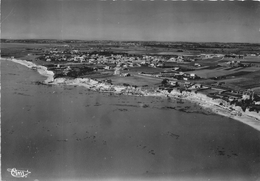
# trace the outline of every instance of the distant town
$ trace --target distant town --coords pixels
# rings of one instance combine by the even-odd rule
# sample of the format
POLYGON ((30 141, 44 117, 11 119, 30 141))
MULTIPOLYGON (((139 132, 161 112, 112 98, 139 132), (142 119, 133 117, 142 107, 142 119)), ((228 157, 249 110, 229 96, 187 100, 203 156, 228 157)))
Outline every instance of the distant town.
POLYGON ((91 41, 69 40, 14 40, 2 39, 2 57, 22 59, 33 62, 38 65, 46 66, 49 70, 54 72, 54 78, 65 78, 69 79, 82 78, 90 78, 104 84, 123 86, 134 90, 139 89, 149 91, 163 91, 170 92, 174 90, 179 92, 186 91, 204 94, 210 98, 223 100, 222 104, 235 105, 241 107, 244 112, 246 110, 259 113, 260 109, 260 44, 238 43, 226 43, 208 42, 204 43, 184 42, 142 42, 126 41, 122 42, 114 41, 91 41))

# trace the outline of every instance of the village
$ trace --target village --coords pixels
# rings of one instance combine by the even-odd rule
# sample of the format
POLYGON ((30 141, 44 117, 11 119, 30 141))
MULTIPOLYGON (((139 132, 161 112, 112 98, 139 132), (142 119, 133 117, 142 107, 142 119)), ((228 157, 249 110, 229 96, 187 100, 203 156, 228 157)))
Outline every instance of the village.
MULTIPOLYGON (((129 87, 126 89, 122 88, 122 92, 127 90, 127 94, 140 94, 140 90, 144 90, 152 92, 157 91, 166 91, 170 93, 173 89, 181 92, 186 91, 204 94, 213 99, 220 99, 231 105, 235 105, 241 107, 244 112, 247 108, 250 111, 259 112, 260 108, 260 96, 251 89, 236 89, 226 86, 226 80, 233 79, 238 75, 243 75, 249 73, 244 71, 233 71, 215 76, 214 69, 220 69, 228 71, 233 69, 242 70, 248 68, 252 68, 256 71, 260 70, 260 63, 243 61, 245 57, 249 56, 254 57, 259 57, 259 54, 242 55, 232 54, 216 54, 178 55, 146 55, 122 53, 117 53, 109 51, 104 51, 82 52, 75 49, 70 51, 68 50, 61 51, 56 48, 44 50, 44 55, 38 57, 35 61, 44 61, 49 70, 53 71, 55 74, 54 78, 91 78, 103 84, 112 85, 120 85, 124 87, 129 87), (138 85, 138 80, 144 81, 146 79, 154 79, 153 83, 148 83, 148 85, 138 85), (200 72, 206 71, 212 71, 212 76, 203 76, 200 72)), ((102 91, 112 91, 111 88, 102 91)))
MULTIPOLYGON (((210 98, 222 100, 231 105, 235 105, 240 106, 243 110, 247 110, 259 112, 260 108, 259 100, 260 90, 260 60, 259 45, 238 43, 204 43, 182 42, 129 42, 107 41, 81 41, 77 40, 73 41, 52 40, 52 46, 48 45, 49 40, 16 40, 3 40, 6 44, 13 43, 27 43, 27 46, 22 49, 11 49, 13 52, 4 51, 3 56, 14 58, 20 58, 47 67, 48 70, 54 72, 54 79, 64 78, 69 79, 85 78, 94 80, 103 85, 109 85, 102 88, 98 91, 104 91, 113 92, 115 87, 121 87, 122 93, 142 95, 142 92, 160 92, 171 93, 171 91, 200 93, 205 95, 210 98)), ((37 70, 37 66, 32 68, 37 70)))

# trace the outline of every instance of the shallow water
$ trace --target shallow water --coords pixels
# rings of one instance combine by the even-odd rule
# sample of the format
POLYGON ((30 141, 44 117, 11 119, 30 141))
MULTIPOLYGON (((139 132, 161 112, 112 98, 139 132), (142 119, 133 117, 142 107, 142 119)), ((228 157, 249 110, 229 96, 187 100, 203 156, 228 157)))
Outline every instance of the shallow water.
POLYGON ((9 61, 2 61, 1 67, 2 97, 2 178, 9 181, 14 179, 7 170, 7 168, 28 169, 31 173, 26 180, 73 180, 96 179, 143 179, 198 180, 256 180, 260 178, 260 133, 252 128, 234 120, 216 115, 209 114, 191 113, 175 110, 175 108, 183 108, 200 112, 200 108, 187 102, 181 103, 177 101, 163 98, 123 96, 117 96, 89 91, 82 87, 66 86, 56 86, 36 85, 35 81, 41 81, 45 79, 35 71, 9 61))

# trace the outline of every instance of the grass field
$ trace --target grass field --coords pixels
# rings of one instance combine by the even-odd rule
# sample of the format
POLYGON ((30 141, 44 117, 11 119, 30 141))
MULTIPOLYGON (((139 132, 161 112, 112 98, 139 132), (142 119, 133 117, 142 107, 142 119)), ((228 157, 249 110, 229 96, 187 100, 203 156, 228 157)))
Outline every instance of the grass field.
POLYGON ((252 88, 252 89, 256 94, 260 94, 260 86, 258 87, 252 88))
POLYGON ((156 68, 143 66, 141 67, 133 67, 129 68, 129 71, 132 72, 138 72, 153 73, 158 73, 163 71, 164 70, 160 68, 156 68))
POLYGON ((235 77, 230 79, 224 80, 226 82, 227 86, 230 85, 231 87, 235 87, 241 89, 252 89, 258 91, 255 93, 260 93, 259 91, 260 83, 260 70, 254 72, 250 72, 244 71, 234 73, 234 74, 228 76, 233 76, 235 77))
POLYGON ((252 73, 248 71, 238 71, 240 72, 236 72, 228 75, 230 78, 230 76, 235 77, 242 76, 252 73))
POLYGON ((17 43, 1 43, 1 56, 4 57, 9 57, 13 56, 16 58, 22 58, 23 56, 23 59, 28 60, 34 59, 36 57, 31 57, 27 55, 29 54, 40 54, 42 53, 41 50, 37 50, 35 49, 50 47, 49 45, 43 44, 35 44, 17 43), (29 59, 26 59, 27 58, 29 59))
POLYGON ((214 70, 204 69, 202 70, 190 71, 187 73, 193 73, 199 76, 199 77, 206 78, 210 78, 224 76, 234 73, 231 71, 229 71, 222 69, 215 70, 213 69, 214 70))
MULTIPOLYGON (((108 78, 108 79, 111 79, 113 84, 115 85, 119 85, 126 84, 140 86, 146 86, 152 87, 156 85, 158 86, 161 82, 162 80, 154 78, 144 77, 136 75, 132 75, 134 76, 125 77, 121 76, 112 76, 108 78)), ((100 80, 107 79, 107 78, 102 78, 98 80, 100 80)))
POLYGON ((260 65, 260 57, 258 56, 259 57, 255 56, 257 57, 244 57, 243 59, 235 58, 224 58, 218 62, 221 62, 219 63, 224 62, 235 61, 239 61, 245 63, 259 63, 260 65))
POLYGON ((260 57, 259 56, 257 57, 258 56, 254 57, 250 56, 251 57, 246 57, 240 61, 243 62, 251 62, 254 63, 252 62, 259 63, 260 63, 260 57))
POLYGON ((51 45, 45 44, 41 44, 25 43, 1 43, 1 49, 10 48, 36 48, 47 47, 48 45, 48 47, 51 45))
MULTIPOLYGON (((214 69, 204 69, 192 71, 187 72, 190 73, 194 73, 199 76, 203 78, 209 78, 223 76, 240 76, 249 74, 253 72, 258 71, 260 75, 260 67, 217 67, 214 69)), ((259 79, 260 81, 260 76, 259 79)))

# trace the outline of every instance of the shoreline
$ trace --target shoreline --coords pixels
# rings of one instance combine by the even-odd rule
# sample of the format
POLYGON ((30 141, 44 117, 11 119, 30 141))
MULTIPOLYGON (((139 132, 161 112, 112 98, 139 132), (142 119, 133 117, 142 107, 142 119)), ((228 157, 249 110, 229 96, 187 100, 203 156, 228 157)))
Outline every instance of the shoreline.
POLYGON ((78 86, 82 86, 88 89, 100 92, 108 92, 116 94, 132 95, 137 96, 144 96, 165 97, 176 98, 181 99, 195 103, 204 108, 210 109, 213 113, 233 119, 245 124, 259 131, 260 131, 260 114, 255 112, 249 112, 247 109, 244 113, 239 106, 230 105, 223 100, 219 99, 213 99, 201 93, 197 93, 184 91, 181 93, 175 89, 170 92, 164 91, 158 91, 148 92, 148 90, 144 90, 140 88, 128 87, 116 85, 111 85, 99 82, 90 78, 80 78, 72 79, 60 78, 54 79, 54 72, 47 70, 47 67, 41 66, 25 60, 11 59, 1 57, 1 59, 11 61, 25 66, 31 69, 36 69, 40 75, 47 77, 47 79, 43 82, 46 84, 50 84, 57 85, 61 84, 78 86), (220 106, 219 103, 224 103, 225 106, 220 106))

